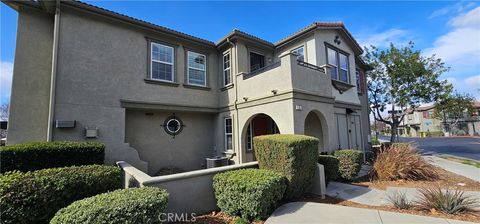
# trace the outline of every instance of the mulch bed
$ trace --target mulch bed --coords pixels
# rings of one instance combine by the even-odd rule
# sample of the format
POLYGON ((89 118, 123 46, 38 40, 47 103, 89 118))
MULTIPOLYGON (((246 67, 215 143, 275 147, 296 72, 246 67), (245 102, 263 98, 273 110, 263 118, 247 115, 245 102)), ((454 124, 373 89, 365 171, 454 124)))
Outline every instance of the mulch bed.
POLYGON ((371 181, 366 177, 362 178, 351 183, 350 184, 362 186, 375 189, 386 190, 387 187, 412 187, 417 188, 427 186, 436 186, 440 185, 443 189, 448 187, 466 191, 480 191, 480 183, 470 179, 445 170, 440 168, 436 168, 439 175, 439 179, 434 181, 409 181, 405 180, 389 181, 371 181))

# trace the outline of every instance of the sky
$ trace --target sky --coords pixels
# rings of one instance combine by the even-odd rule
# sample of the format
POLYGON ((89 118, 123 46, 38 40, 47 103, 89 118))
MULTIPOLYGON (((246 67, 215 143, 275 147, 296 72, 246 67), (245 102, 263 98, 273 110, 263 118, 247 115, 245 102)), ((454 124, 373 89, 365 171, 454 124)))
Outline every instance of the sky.
MULTIPOLYGON (((233 29, 236 28, 269 41, 275 42, 316 21, 332 22, 342 21, 360 44, 364 46, 374 45, 383 48, 392 42, 399 47, 413 40, 416 48, 422 51, 425 56, 435 54, 451 68, 449 72, 442 75, 441 79, 446 79, 454 85, 457 91, 470 94, 480 100, 480 2, 474 1, 391 1, 387 2, 367 1, 276 2, 272 1, 264 2, 184 2, 146 1, 107 1, 85 1, 91 4, 215 42, 220 39, 233 29)), ((8 102, 10 97, 15 48, 17 12, 0 2, 0 43, 0 104, 8 102)))

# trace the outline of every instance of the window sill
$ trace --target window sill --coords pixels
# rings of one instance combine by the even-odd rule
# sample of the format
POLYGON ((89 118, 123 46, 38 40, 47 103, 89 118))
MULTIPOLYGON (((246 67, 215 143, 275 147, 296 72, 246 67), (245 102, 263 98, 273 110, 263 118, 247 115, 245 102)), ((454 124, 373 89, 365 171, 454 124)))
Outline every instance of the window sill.
POLYGON ((152 84, 163 85, 167 86, 178 87, 179 85, 179 83, 165 81, 150 79, 144 79, 145 83, 152 84))
POLYGON ((200 86, 188 84, 184 83, 183 86, 186 88, 195 89, 209 91, 211 90, 211 88, 206 86, 200 86))
POLYGON ((333 87, 339 91, 340 93, 341 94, 346 91, 356 86, 353 85, 342 81, 332 79, 332 83, 333 87))
POLYGON ((233 88, 234 84, 232 83, 229 84, 221 88, 220 90, 223 91, 233 88))

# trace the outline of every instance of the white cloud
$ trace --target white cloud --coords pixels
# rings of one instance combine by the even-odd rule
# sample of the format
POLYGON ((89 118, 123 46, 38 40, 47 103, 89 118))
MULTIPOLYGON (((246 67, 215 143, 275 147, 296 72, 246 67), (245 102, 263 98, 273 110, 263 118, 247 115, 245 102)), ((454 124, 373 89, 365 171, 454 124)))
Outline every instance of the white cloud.
POLYGON ((11 87, 13 71, 13 63, 9 62, 5 62, 3 61, 1 62, 0 63, 0 103, 4 103, 9 101, 11 91, 11 87))
POLYGON ((381 48, 387 47, 393 42, 396 46, 403 45, 407 44, 412 38, 412 36, 409 31, 401 29, 397 29, 393 28, 388 30, 377 33, 370 34, 365 36, 359 35, 359 36, 358 40, 361 46, 365 46, 368 47, 372 45, 381 48))
POLYGON ((447 6, 443 8, 433 11, 431 15, 427 18, 432 19, 439 17, 447 16, 453 14, 457 14, 465 11, 475 6, 475 3, 473 2, 459 2, 455 4, 447 6))
POLYGON ((465 13, 462 13, 451 19, 448 23, 451 27, 451 30, 445 34, 437 38, 433 43, 432 47, 424 51, 425 55, 429 56, 434 54, 452 68, 452 72, 461 73, 461 72, 478 71, 480 64, 480 7, 477 7, 465 13))
POLYGON ((466 80, 465 78, 465 83, 470 86, 476 88, 480 89, 480 75, 475 75, 477 76, 472 76, 467 78, 466 80))

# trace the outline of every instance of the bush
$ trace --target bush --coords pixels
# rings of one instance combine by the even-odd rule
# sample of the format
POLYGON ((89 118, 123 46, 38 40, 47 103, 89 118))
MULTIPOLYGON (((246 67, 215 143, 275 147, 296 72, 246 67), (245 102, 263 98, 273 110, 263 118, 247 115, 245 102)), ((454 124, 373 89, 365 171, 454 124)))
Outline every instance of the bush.
POLYGON ((334 156, 338 158, 339 162, 339 172, 340 178, 344 180, 349 181, 353 180, 358 174, 361 168, 361 166, 363 162, 363 154, 361 151, 352 149, 342 149, 344 150, 339 150, 335 151, 334 156))
POLYGON ((117 190, 112 192, 101 194, 74 202, 69 206, 58 211, 50 223, 53 224, 102 223, 159 223, 168 218, 164 214, 168 201, 169 194, 164 189, 153 187, 144 187, 140 188, 133 188, 117 190))
POLYGON ((259 219, 266 219, 276 207, 278 202, 282 199, 286 188, 286 181, 283 176, 275 172, 268 170, 250 169, 239 170, 216 174, 213 179, 213 186, 218 207, 224 212, 233 216, 239 216, 248 220, 259 219))
POLYGON ((394 194, 388 195, 387 194, 387 199, 391 204, 392 202, 393 206, 399 209, 408 209, 412 207, 412 203, 407 199, 406 194, 405 192, 400 192, 396 191, 392 193, 394 194))
POLYGON ((60 141, 58 142, 42 142, 18 144, 0 147, 1 167, 1 172, 14 171, 12 170, 25 171, 32 171, 47 168, 61 167, 78 165, 104 164, 104 155, 105 145, 97 142, 76 142, 60 141))
POLYGON ((401 179, 406 180, 434 180, 438 178, 438 175, 434 166, 425 161, 411 144, 401 143, 394 143, 388 148, 381 150, 377 154, 370 171, 370 174, 373 179, 382 180, 397 180, 401 179))
POLYGON ((91 165, 87 166, 45 169, 32 172, 23 173, 18 171, 8 172, 4 174, 0 175, 0 202, 2 223, 47 223, 59 209, 68 205, 74 201, 101 193, 117 189, 121 187, 121 172, 119 168, 111 166, 91 165))
POLYGON ((284 135, 278 134, 276 135, 269 135, 259 136, 254 138, 254 148, 260 169, 269 169, 284 175, 288 181, 287 189, 285 197, 287 199, 299 198, 310 186, 315 172, 318 155, 318 139, 313 137, 298 135, 284 135))
POLYGON ((325 177, 327 183, 329 182, 337 179, 339 175, 339 161, 337 157, 329 155, 319 155, 318 159, 318 163, 324 165, 325 177))
POLYGON ((471 211, 477 203, 476 199, 466 196, 464 196, 464 192, 457 190, 445 189, 443 190, 439 187, 425 187, 419 189, 420 197, 419 201, 417 202, 420 208, 427 210, 435 209, 448 214, 454 214, 469 211, 471 211))

